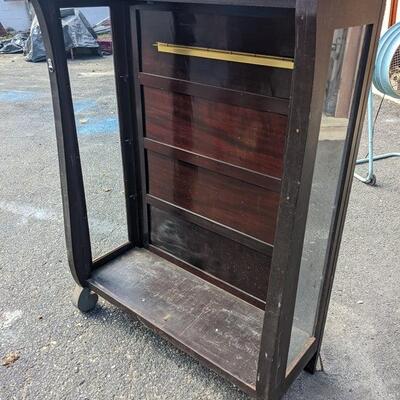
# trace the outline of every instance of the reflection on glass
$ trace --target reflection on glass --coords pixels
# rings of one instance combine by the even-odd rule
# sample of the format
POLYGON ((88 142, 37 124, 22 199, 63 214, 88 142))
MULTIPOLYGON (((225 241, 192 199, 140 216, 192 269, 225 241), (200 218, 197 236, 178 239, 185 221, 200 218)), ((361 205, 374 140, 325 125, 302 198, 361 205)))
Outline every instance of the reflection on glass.
POLYGON ((123 175, 116 96, 109 12, 108 7, 93 7, 79 10, 75 9, 62 10, 61 14, 68 60, 69 71, 83 174, 87 207, 93 260, 128 241, 123 175), (71 36, 74 40, 68 40, 65 36, 71 36))
POLYGON ((341 170, 346 140, 353 133, 348 130, 356 80, 361 52, 365 37, 365 27, 351 27, 353 28, 338 29, 334 32, 328 77, 325 93, 325 98, 318 142, 308 214, 303 250, 289 353, 288 366, 293 360, 305 347, 310 337, 314 336, 314 328, 327 254, 330 231, 337 204, 337 191, 341 176, 341 170))

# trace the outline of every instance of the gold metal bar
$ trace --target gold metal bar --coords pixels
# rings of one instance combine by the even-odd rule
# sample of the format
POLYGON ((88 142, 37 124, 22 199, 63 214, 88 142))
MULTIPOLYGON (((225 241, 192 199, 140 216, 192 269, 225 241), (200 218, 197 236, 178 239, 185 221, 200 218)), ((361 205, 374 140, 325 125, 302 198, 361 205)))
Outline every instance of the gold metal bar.
POLYGON ((279 57, 248 53, 215 49, 190 46, 186 46, 159 42, 157 42, 153 45, 157 48, 158 52, 182 55, 186 56, 195 57, 241 63, 258 65, 277 68, 290 69, 294 69, 294 60, 290 58, 279 57))

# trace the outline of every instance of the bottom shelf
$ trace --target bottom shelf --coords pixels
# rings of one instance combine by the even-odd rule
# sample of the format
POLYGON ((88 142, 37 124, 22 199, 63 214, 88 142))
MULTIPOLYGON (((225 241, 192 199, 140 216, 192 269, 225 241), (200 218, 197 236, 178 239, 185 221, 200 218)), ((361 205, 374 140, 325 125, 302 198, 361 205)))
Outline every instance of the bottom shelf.
POLYGON ((256 381, 257 367, 264 312, 258 308, 236 297, 156 255, 145 249, 135 249, 128 252, 96 270, 89 281, 90 287, 108 300, 122 306, 132 312, 148 326, 154 329, 162 336, 166 337, 179 347, 204 362, 207 366, 220 372, 248 393, 254 394, 256 381))
MULTIPOLYGON (((255 395, 257 367, 263 323, 264 311, 252 305, 145 249, 134 249, 127 252, 94 271, 88 283, 90 288, 111 302, 123 307, 134 314, 145 324, 186 352, 226 377, 249 394, 255 395)), ((292 342, 288 358, 292 362, 310 346, 310 337, 304 331, 293 327, 292 334, 292 342)))

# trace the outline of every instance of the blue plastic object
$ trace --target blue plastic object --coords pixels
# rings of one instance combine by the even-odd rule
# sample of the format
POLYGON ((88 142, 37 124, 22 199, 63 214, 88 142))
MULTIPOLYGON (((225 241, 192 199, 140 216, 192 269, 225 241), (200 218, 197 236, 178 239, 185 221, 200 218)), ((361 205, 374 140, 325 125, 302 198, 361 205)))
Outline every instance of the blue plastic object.
MULTIPOLYGON (((400 54, 395 55, 400 46, 400 22, 393 26, 384 34, 380 40, 378 47, 373 76, 373 85, 382 93, 398 99, 400 98, 400 92, 393 88, 390 78, 390 69, 392 65, 392 61, 395 56, 399 58, 399 63, 398 67, 400 72, 400 54)), ((392 152, 374 156, 374 132, 373 109, 373 96, 371 87, 368 99, 367 115, 368 131, 368 157, 366 158, 357 160, 356 164, 361 164, 368 163, 368 175, 364 177, 356 173, 353 175, 359 180, 367 184, 372 185, 376 185, 376 177, 374 173, 374 161, 395 157, 400 157, 400 153, 392 152)))

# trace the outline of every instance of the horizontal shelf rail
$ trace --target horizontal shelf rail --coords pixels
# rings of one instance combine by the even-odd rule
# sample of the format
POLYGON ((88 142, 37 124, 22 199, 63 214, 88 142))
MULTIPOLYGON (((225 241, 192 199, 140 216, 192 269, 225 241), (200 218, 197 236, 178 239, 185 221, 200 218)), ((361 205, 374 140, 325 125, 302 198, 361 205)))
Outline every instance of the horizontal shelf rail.
POLYGON ((281 185, 281 179, 228 163, 205 156, 148 138, 144 138, 144 148, 151 151, 185 162, 189 163, 198 167, 236 179, 258 186, 273 192, 280 193, 281 185))
POLYGON ((175 215, 185 218, 186 220, 203 228, 207 229, 220 235, 244 245, 270 257, 272 256, 273 249, 273 245, 222 224, 188 210, 164 200, 152 195, 148 194, 145 196, 147 203, 160 209, 171 212, 175 215))
POLYGON ((191 96, 199 97, 208 100, 237 106, 250 108, 260 111, 285 115, 289 115, 289 99, 263 95, 258 93, 242 91, 195 82, 147 73, 139 72, 139 81, 141 85, 152 88, 166 90, 191 96))

